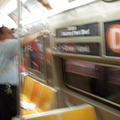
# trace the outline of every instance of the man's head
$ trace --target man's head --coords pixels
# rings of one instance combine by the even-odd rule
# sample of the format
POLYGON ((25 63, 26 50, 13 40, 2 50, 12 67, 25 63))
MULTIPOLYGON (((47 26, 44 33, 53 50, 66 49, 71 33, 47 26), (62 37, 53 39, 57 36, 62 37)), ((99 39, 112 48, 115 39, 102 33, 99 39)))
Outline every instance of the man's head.
POLYGON ((12 39, 13 38, 12 31, 12 30, 4 26, 0 27, 0 41, 2 41, 6 39, 12 39))

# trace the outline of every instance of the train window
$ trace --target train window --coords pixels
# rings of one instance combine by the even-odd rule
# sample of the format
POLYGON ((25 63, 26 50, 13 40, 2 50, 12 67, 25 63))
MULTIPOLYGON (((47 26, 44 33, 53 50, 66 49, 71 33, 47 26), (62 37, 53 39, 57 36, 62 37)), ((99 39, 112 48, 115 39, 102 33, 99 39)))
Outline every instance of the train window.
POLYGON ((44 49, 44 44, 43 40, 39 40, 39 42, 37 41, 32 42, 31 44, 25 47, 24 51, 23 55, 24 53, 24 63, 26 68, 35 73, 39 73, 44 74, 44 68, 45 70, 44 65, 44 51, 45 47, 44 49))
POLYGON ((89 96, 93 98, 98 98, 98 99, 103 101, 104 103, 107 99, 107 103, 114 103, 110 105, 119 106, 120 104, 120 68, 114 67, 110 67, 102 65, 98 65, 94 63, 76 60, 63 60, 64 69, 63 67, 64 73, 64 78, 66 86, 73 89, 74 90, 84 94, 85 95, 89 96))

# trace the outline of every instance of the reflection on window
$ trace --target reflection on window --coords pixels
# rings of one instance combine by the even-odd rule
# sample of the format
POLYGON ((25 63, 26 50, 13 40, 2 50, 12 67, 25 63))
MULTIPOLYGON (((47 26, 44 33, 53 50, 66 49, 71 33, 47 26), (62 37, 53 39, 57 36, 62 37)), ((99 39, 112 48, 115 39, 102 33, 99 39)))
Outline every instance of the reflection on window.
POLYGON ((114 67, 107 67, 102 65, 98 65, 93 63, 82 61, 69 60, 65 60, 63 61, 64 65, 64 69, 63 67, 64 73, 64 79, 66 83, 66 85, 74 89, 81 91, 85 93, 87 92, 88 94, 94 96, 92 95, 98 96, 102 98, 106 99, 115 103, 120 104, 120 68, 114 67))

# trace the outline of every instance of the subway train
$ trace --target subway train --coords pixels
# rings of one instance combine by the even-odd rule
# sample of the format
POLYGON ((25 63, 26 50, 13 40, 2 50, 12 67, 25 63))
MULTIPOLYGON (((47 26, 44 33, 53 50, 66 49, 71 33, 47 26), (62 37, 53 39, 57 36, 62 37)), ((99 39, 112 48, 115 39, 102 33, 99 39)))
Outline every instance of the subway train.
POLYGON ((14 28, 14 37, 20 40, 23 37, 29 34, 37 32, 46 29, 50 30, 51 34, 46 38, 38 38, 32 43, 22 49, 18 44, 18 48, 20 52, 19 59, 19 63, 22 67, 22 71, 20 71, 20 93, 18 93, 20 96, 20 100, 17 102, 20 102, 20 115, 13 118, 13 120, 120 120, 120 50, 120 0, 66 0, 62 1, 56 0, 33 0, 35 1, 27 0, 10 0, 2 1, 0 2, 1 8, 0 13, 2 24, 11 28, 14 28), (15 4, 12 8, 7 6, 13 4, 15 4), (7 9, 11 8, 11 10, 7 9))

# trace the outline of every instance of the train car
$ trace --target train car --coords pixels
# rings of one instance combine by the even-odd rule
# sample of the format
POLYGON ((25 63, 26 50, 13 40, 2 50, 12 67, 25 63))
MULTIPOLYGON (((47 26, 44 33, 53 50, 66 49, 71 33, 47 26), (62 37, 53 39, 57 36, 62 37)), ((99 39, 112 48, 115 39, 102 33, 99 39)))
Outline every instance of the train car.
POLYGON ((18 0, 17 3, 17 7, 9 13, 7 15, 11 21, 15 23, 9 27, 17 29, 17 31, 14 36, 19 39, 29 34, 46 29, 50 30, 51 32, 50 36, 46 38, 40 38, 36 39, 33 43, 23 48, 17 47, 20 51, 20 62, 24 67, 24 71, 20 72, 20 84, 21 88, 20 97, 20 115, 13 118, 15 120, 19 119, 20 120, 72 120, 119 120, 120 118, 120 18, 119 14, 120 10, 120 0, 68 0, 64 1, 41 0, 31 1, 29 0, 22 2, 18 0))

